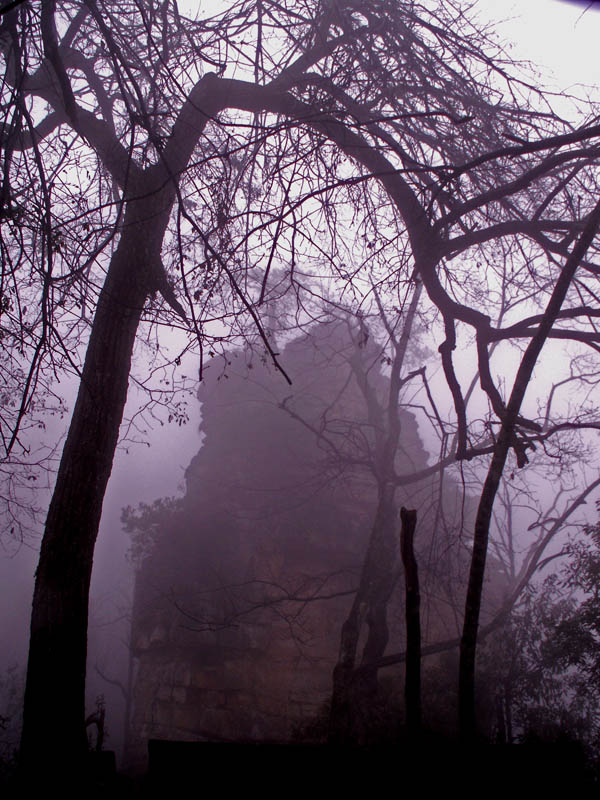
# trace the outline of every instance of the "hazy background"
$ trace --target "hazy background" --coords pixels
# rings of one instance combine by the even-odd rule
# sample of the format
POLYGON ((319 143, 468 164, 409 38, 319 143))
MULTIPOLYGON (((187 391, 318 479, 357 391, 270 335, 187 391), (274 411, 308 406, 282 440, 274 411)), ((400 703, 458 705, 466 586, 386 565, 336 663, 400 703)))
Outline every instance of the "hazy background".
MULTIPOLYGON (((123 678, 126 656, 125 640, 128 632, 127 608, 130 601, 132 570, 126 559, 128 540, 121 528, 120 515, 123 507, 179 493, 183 483, 184 471, 200 445, 200 408, 192 396, 188 406, 190 418, 187 425, 157 424, 146 435, 147 443, 128 445, 118 450, 105 501, 94 565, 91 600, 88 712, 92 710, 95 695, 101 692, 106 696, 109 738, 106 747, 118 750, 121 746, 123 702, 119 690, 102 681, 95 670, 96 663, 110 677, 123 678)), ((497 27, 515 58, 528 59, 554 74, 540 80, 565 92, 579 82, 595 88, 600 85, 600 62, 597 51, 600 34, 600 13, 595 2, 588 11, 587 4, 557 0, 533 0, 499 3, 495 0, 480 0, 477 6, 483 19, 513 18, 497 27)), ((34 537, 16 549, 0 550, 0 582, 2 586, 2 602, 0 606, 0 677, 10 666, 18 664, 23 670, 26 661, 29 615, 39 539, 34 537)), ((45 436, 49 443, 56 444, 64 435, 69 421, 50 418, 45 436)), ((134 388, 130 393, 127 414, 134 413, 140 402, 140 394, 134 388)), ((72 383, 62 387, 70 408, 76 386, 72 383)), ((41 490, 39 505, 46 508, 50 492, 41 490)), ((189 374, 195 374, 197 366, 189 363, 189 374)))

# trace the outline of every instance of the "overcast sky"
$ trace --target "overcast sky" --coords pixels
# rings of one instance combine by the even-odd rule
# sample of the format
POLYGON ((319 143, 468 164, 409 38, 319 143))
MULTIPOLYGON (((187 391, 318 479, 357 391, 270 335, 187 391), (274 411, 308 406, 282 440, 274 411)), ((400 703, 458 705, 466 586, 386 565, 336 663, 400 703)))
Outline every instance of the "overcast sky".
POLYGON ((573 2, 568 0, 478 0, 476 7, 484 18, 507 21, 500 24, 498 29, 512 46, 516 57, 529 60, 538 65, 549 68, 554 73, 557 88, 565 90, 580 82, 595 87, 600 86, 600 62, 599 53, 600 31, 600 3, 573 2))

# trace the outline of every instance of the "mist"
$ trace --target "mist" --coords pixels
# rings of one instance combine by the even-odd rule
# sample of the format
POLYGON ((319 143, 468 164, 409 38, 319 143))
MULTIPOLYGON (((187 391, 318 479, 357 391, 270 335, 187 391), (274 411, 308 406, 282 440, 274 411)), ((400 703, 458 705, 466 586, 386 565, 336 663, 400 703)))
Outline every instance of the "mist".
MULTIPOLYGON (((154 427, 145 428, 147 435, 139 436, 137 441, 125 443, 117 450, 108 491, 105 499, 94 562, 90 604, 91 620, 88 638, 89 653, 87 699, 88 712, 93 713, 97 696, 105 695, 107 746, 121 754, 123 745, 124 705, 122 691, 99 676, 95 666, 104 667, 111 679, 126 685, 134 569, 127 557, 131 544, 129 536, 123 531, 121 516, 124 506, 149 503, 159 497, 179 494, 182 490, 185 470, 200 446, 200 406, 193 395, 188 397, 189 419, 185 425, 169 424, 167 420, 154 419, 154 427)), ((4 599, 0 609, 0 639, 3 643, 0 659, 0 675, 14 674, 17 691, 23 691, 35 568, 39 557, 40 531, 28 530, 22 542, 9 543, 0 559, 0 581, 4 599)), ((61 444, 70 420, 50 417, 41 440, 32 444, 32 449, 46 442, 61 444)), ((137 413, 146 396, 132 387, 125 419, 137 413)), ((72 407, 74 386, 62 386, 68 404, 72 407)), ((39 491, 38 500, 41 507, 49 501, 50 492, 39 491)))
POLYGON ((485 753, 480 765, 518 778, 542 772, 551 786, 562 768, 588 789, 600 776, 597 577, 600 563, 597 279, 600 224, 596 46, 600 22, 594 4, 548 0, 502 7, 523 17, 500 23, 496 3, 340 4, 223 3, 195 18, 195 8, 138 0, 105 14, 94 5, 10 3, 0 14, 0 44, 3 60, 0 287, 2 521, 0 560, 0 781, 91 781, 101 787, 143 787, 192 770, 198 752, 282 753, 292 766, 300 751, 326 763, 328 753, 360 752, 366 763, 401 745, 419 761, 450 747, 454 768, 475 751, 485 753))

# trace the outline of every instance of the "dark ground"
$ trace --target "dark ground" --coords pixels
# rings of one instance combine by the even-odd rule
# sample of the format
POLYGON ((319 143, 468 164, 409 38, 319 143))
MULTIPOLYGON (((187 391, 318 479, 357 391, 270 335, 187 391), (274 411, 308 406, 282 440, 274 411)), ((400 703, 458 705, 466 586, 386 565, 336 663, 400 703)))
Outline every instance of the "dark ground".
MULTIPOLYGON (((566 790, 570 794, 598 790, 597 776, 586 767, 582 751, 575 743, 500 746, 484 745, 466 749, 453 744, 425 744, 420 747, 400 745, 369 749, 277 744, 234 744, 154 741, 149 743, 150 766, 147 774, 135 777, 117 773, 110 753, 99 753, 83 776, 65 775, 57 779, 55 788, 61 797, 99 798, 189 798, 210 792, 260 794, 261 798, 308 792, 338 798, 341 791, 355 796, 359 793, 403 793, 408 789, 422 793, 458 791, 469 796, 485 791, 523 793, 551 791, 554 796, 566 790)), ((29 776, 26 785, 7 775, 2 789, 2 798, 27 797, 32 789, 46 793, 50 786, 48 780, 41 776, 29 776)))

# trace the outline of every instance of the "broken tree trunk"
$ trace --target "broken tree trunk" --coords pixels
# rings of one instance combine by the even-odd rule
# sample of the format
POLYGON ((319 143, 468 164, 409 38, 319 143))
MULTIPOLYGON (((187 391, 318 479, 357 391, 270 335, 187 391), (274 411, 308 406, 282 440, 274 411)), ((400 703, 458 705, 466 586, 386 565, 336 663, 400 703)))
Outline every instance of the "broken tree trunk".
POLYGON ((421 640, 420 617, 420 599, 418 569, 413 546, 417 517, 417 510, 408 510, 402 506, 401 513, 401 553, 405 576, 406 655, 405 688, 406 722, 407 732, 418 735, 421 725, 421 640))

